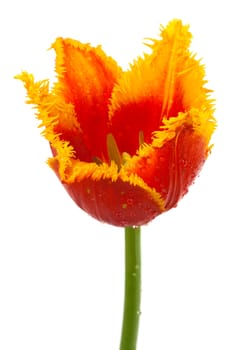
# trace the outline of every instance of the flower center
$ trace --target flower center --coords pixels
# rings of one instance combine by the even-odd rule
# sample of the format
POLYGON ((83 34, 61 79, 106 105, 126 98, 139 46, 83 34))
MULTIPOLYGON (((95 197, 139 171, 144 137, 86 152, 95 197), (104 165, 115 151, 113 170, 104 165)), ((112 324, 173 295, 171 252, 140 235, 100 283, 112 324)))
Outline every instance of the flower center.
MULTIPOLYGON (((112 133, 108 133, 107 136, 106 140, 108 157, 110 162, 114 161, 117 166, 119 171, 122 166, 123 165, 131 158, 130 154, 126 152, 121 153, 119 149, 115 138, 112 133)), ((144 142, 144 135, 143 131, 139 131, 139 148, 144 142)), ((102 164, 104 162, 98 157, 94 156, 93 158, 93 162, 94 162, 98 165, 102 164)))
MULTIPOLYGON (((131 157, 127 152, 120 153, 117 143, 112 133, 108 133, 107 136, 106 143, 107 141, 107 149, 109 160, 115 162, 118 168, 118 172, 120 170, 121 166, 125 164, 131 157)), ((144 142, 144 135, 143 131, 140 131, 139 134, 139 148, 144 142)))

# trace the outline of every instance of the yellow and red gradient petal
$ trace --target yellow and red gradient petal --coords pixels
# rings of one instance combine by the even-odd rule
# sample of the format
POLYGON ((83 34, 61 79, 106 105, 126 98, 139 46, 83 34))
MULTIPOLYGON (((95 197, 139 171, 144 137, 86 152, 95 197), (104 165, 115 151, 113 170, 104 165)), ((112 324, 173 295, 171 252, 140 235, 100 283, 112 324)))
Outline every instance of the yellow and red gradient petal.
MULTIPOLYGON (((70 128, 63 127, 61 130, 61 124, 58 124, 54 126, 54 130, 55 134, 60 134, 60 138, 64 140, 68 141, 74 150, 74 158, 82 160, 88 162, 92 162, 93 160, 93 155, 91 151, 87 145, 85 136, 81 130, 74 127, 70 128)), ((56 155, 56 151, 52 147, 52 152, 54 156, 56 155)))
POLYGON ((121 152, 125 151, 134 156, 138 147, 138 134, 143 131, 145 143, 150 144, 152 139, 152 133, 160 128, 164 117, 168 118, 177 116, 181 112, 185 112, 192 108, 200 108, 208 103, 207 95, 208 91, 203 87, 205 83, 204 78, 204 68, 200 64, 191 54, 188 49, 191 41, 191 34, 188 29, 188 26, 183 26, 181 21, 174 19, 161 33, 161 40, 153 40, 150 46, 152 53, 136 61, 131 67, 129 71, 124 73, 119 79, 113 90, 110 108, 110 126, 111 132, 114 136, 121 152))
MULTIPOLYGON (((58 75, 58 81, 54 87, 54 93, 67 102, 73 105, 85 145, 92 157, 106 158, 106 150, 106 141, 108 114, 108 103, 112 92, 113 86, 121 71, 116 62, 105 54, 100 47, 94 48, 87 44, 82 44, 77 41, 69 39, 58 38, 52 46, 55 50, 56 54, 56 71, 58 75)), ((61 133, 64 140, 68 140, 71 136, 71 143, 77 153, 80 154, 80 144, 76 145, 74 141, 75 139, 75 133, 69 132, 65 128, 57 131, 61 133)), ((79 157, 84 161, 90 161, 88 159, 79 157)), ((76 137, 81 137, 78 133, 76 137)))
POLYGON ((117 110, 115 112, 109 128, 111 133, 113 134, 116 140, 120 153, 126 152, 133 156, 136 152, 139 147, 139 135, 143 133, 144 142, 151 143, 152 139, 152 131, 159 129, 159 120, 157 117, 160 112, 160 105, 156 99, 147 97, 143 100, 132 103, 122 106, 117 110))
POLYGON ((205 138, 201 135, 194 131, 190 125, 183 125, 177 132, 174 138, 168 141, 161 147, 155 148, 151 147, 146 156, 139 157, 135 157, 134 166, 129 170, 141 177, 148 186, 155 189, 165 201, 165 206, 166 210, 176 206, 178 202, 186 193, 201 169, 207 157, 208 151, 205 138))
POLYGON ((113 163, 109 167, 106 163, 98 167, 96 164, 89 164, 82 162, 73 161, 73 165, 70 170, 66 169, 65 173, 60 172, 59 160, 52 158, 48 163, 55 172, 70 196, 78 206, 90 215, 100 221, 113 225, 122 227, 131 226, 139 226, 147 223, 164 211, 164 202, 159 193, 147 186, 142 179, 133 174, 129 176, 122 169, 118 173, 117 166, 113 163))

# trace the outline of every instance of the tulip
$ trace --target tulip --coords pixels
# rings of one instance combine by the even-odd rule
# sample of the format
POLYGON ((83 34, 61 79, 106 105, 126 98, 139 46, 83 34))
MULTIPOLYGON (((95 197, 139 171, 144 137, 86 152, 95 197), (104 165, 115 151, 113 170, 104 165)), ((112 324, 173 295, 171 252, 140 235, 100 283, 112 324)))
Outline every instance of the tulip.
POLYGON ((160 39, 150 39, 147 43, 151 51, 136 59, 127 71, 123 71, 113 59, 105 54, 100 46, 94 47, 71 39, 57 38, 52 47, 56 53, 56 64, 57 82, 50 88, 48 80, 35 82, 33 75, 23 72, 17 77, 23 81, 28 97, 27 102, 36 106, 38 118, 43 128, 43 134, 50 144, 52 157, 47 161, 71 197, 78 206, 97 220, 113 225, 125 227, 126 235, 126 289, 124 322, 122 333, 121 349, 135 349, 139 316, 140 294, 140 226, 146 224, 159 215, 177 206, 178 202, 187 192, 190 185, 194 182, 210 152, 210 138, 216 126, 213 103, 210 95, 211 91, 206 86, 204 65, 189 50, 192 36, 187 25, 176 19, 170 22, 166 28, 161 28, 160 39), (130 329, 134 329, 129 337, 130 329), (132 280, 132 270, 135 274, 132 280))

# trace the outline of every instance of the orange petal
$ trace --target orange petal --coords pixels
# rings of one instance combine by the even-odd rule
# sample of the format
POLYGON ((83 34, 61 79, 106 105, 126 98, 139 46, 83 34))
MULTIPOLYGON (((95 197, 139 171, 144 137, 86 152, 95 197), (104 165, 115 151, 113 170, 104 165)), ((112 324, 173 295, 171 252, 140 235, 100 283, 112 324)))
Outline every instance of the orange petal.
POLYGON ((206 143, 202 136, 195 133, 192 129, 184 127, 175 138, 168 142, 161 148, 151 149, 150 153, 145 157, 138 159, 137 165, 137 169, 134 169, 137 175, 141 177, 149 186, 157 190, 165 201, 165 206, 167 210, 175 206, 184 195, 200 171, 207 157, 206 143))
POLYGON ((152 145, 148 146, 142 146, 139 151, 137 156, 129 159, 125 167, 129 174, 136 173, 150 188, 154 188, 161 195, 165 202, 165 206, 166 210, 176 206, 180 198, 183 197, 201 169, 208 155, 210 148, 208 144, 211 135, 215 126, 215 121, 211 114, 207 113, 201 113, 197 114, 196 110, 189 113, 181 114, 175 118, 170 118, 165 124, 164 129, 155 133, 152 145))
POLYGON ((33 75, 29 74, 25 71, 15 77, 23 82, 28 94, 28 98, 27 103, 36 105, 38 111, 37 118, 42 122, 39 126, 44 128, 42 133, 49 142, 51 146, 53 155, 62 154, 61 158, 66 162, 69 157, 77 157, 88 161, 92 161, 92 157, 84 142, 83 136, 76 118, 73 105, 64 101, 64 99, 49 91, 49 82, 46 80, 35 82, 33 75), (68 153, 64 157, 64 145, 66 145, 65 150, 68 153), (68 143, 70 147, 68 148, 68 143))
POLYGON ((167 27, 161 31, 161 40, 152 40, 152 44, 148 45, 152 49, 152 53, 137 60, 132 66, 130 70, 122 75, 115 86, 112 94, 110 111, 111 123, 111 132, 114 136, 121 152, 127 152, 133 155, 138 148, 138 134, 143 131, 145 143, 151 144, 152 139, 152 133, 160 128, 163 118, 168 118, 172 116, 177 116, 179 112, 185 112, 192 108, 211 108, 211 101, 208 101, 208 91, 203 87, 205 83, 204 78, 204 68, 200 64, 188 50, 191 40, 191 35, 188 29, 188 26, 184 26, 180 20, 174 20, 169 23, 167 27))
MULTIPOLYGON (((121 71, 116 62, 105 54, 100 47, 94 48, 87 44, 86 45, 74 40, 58 38, 52 46, 56 52, 56 70, 58 74, 58 82, 55 86, 54 92, 68 103, 73 105, 86 148, 88 148, 93 158, 97 156, 101 158, 104 154, 106 157, 106 139, 108 115, 108 102, 116 79, 121 71)), ((60 130, 66 140, 69 140, 71 133, 66 134, 64 130, 60 130)), ((80 145, 76 146, 73 141, 73 146, 79 155, 78 149, 80 145)), ((73 135, 72 139, 75 139, 75 135, 73 135)))

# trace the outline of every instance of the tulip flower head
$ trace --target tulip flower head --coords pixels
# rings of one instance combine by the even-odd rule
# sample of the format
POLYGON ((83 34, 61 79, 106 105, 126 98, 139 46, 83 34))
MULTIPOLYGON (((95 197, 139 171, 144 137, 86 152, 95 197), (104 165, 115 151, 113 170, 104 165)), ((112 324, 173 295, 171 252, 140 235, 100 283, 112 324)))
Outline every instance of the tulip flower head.
POLYGON ((210 91, 206 88, 205 71, 203 66, 189 50, 192 35, 187 25, 183 25, 180 20, 172 20, 166 27, 161 29, 160 40, 151 39, 149 45, 151 52, 137 59, 127 71, 123 71, 112 58, 108 57, 99 46, 95 48, 71 39, 57 38, 52 47, 56 53, 56 64, 57 82, 50 88, 48 80, 35 82, 33 76, 25 72, 18 76, 24 83, 28 96, 28 102, 36 106, 38 118, 43 128, 43 134, 50 144, 53 156, 47 161, 69 194, 78 206, 98 220, 117 226, 139 226, 147 223, 160 214, 176 206, 178 202, 186 193, 201 169, 210 151, 210 139, 216 125, 214 117, 213 101, 210 97, 210 91))

